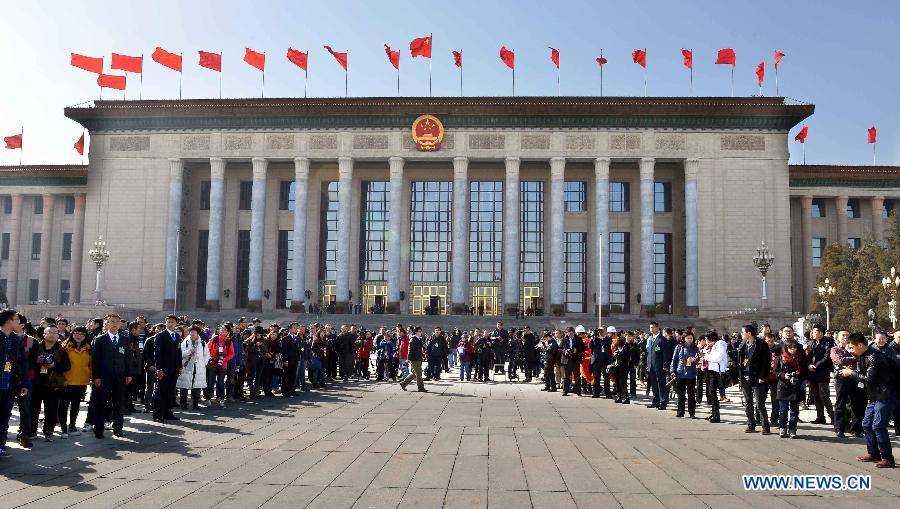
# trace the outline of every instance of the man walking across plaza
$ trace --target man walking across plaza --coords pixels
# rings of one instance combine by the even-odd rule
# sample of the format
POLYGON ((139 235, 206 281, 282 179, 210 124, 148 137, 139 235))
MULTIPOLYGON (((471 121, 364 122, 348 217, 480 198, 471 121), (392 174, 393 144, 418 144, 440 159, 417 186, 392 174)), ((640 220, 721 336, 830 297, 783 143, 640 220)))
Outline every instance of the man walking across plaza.
POLYGON ((738 361, 740 373, 741 388, 743 392, 747 422, 746 433, 756 432, 757 418, 756 409, 760 410, 759 415, 762 427, 762 434, 766 435, 770 433, 769 417, 766 411, 765 404, 768 393, 767 379, 771 368, 771 355, 767 343, 756 338, 756 328, 752 323, 742 327, 742 334, 743 340, 738 351, 738 361))
POLYGON ((650 322, 650 335, 647 340, 647 357, 648 383, 653 392, 652 402, 647 408, 656 408, 660 410, 665 410, 668 403, 668 391, 667 384, 669 368, 674 351, 674 344, 671 340, 661 333, 658 322, 650 322))
POLYGON ((844 383, 855 383, 866 391, 868 401, 862 423, 867 449, 867 455, 858 457, 858 461, 875 463, 877 468, 893 468, 895 464, 887 428, 895 403, 895 396, 890 362, 885 354, 870 346, 862 333, 854 333, 849 336, 847 348, 857 359, 856 369, 843 368, 836 374, 844 379, 844 383))
POLYGON ((424 356, 424 341, 422 337, 422 331, 421 327, 415 327, 413 335, 409 343, 408 362, 409 360, 410 373, 400 383, 401 388, 405 391, 408 384, 415 378, 417 386, 419 392, 428 392, 424 386, 422 375, 422 363, 424 356))
POLYGON ((122 437, 123 419, 122 407, 125 387, 131 380, 131 366, 127 354, 129 337, 119 332, 121 318, 115 314, 105 316, 105 333, 95 336, 92 348, 92 367, 93 385, 89 411, 95 438, 103 439, 106 406, 111 407, 114 436, 122 437))
POLYGON ((181 339, 175 329, 177 325, 177 317, 173 315, 168 315, 165 321, 165 329, 154 336, 154 351, 157 385, 154 397, 153 408, 153 416, 155 421, 160 422, 167 420, 180 420, 171 413, 175 403, 175 386, 181 366, 181 354, 179 346, 181 339))

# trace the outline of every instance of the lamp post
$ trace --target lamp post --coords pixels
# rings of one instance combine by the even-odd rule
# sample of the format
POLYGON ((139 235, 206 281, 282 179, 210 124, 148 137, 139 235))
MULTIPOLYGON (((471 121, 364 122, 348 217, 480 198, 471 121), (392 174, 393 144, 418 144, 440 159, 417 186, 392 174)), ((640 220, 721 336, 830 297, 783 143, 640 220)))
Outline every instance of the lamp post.
POLYGON ((103 303, 101 296, 100 282, 102 266, 109 260, 110 253, 106 246, 106 242, 102 238, 101 234, 95 242, 93 248, 89 250, 89 257, 94 263, 96 267, 95 300, 97 305, 102 305, 103 303))
POLYGON ((773 256, 770 253, 766 244, 763 240, 757 250, 757 254, 753 258, 753 262, 761 274, 762 290, 762 308, 767 310, 768 306, 767 294, 766 275, 775 260, 773 256))
POLYGON ((835 293, 835 288, 830 283, 829 279, 825 278, 824 285, 818 286, 818 292, 820 300, 826 311, 826 329, 830 329, 830 309, 829 300, 835 293))
POLYGON ((892 328, 896 330, 897 326, 897 310, 898 304, 897 299, 900 292, 900 277, 897 273, 896 267, 891 267, 890 272, 890 276, 885 276, 882 280, 882 286, 888 293, 890 297, 888 313, 892 324, 892 328))

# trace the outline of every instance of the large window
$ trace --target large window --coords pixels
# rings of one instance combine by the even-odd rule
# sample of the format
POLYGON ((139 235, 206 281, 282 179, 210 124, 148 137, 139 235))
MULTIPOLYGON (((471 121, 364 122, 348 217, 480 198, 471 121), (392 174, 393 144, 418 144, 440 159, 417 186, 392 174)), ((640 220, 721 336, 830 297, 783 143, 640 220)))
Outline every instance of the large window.
POLYGON ((655 300, 656 304, 667 306, 671 304, 672 300, 672 258, 671 233, 654 233, 654 268, 655 300))
POLYGON ((337 277, 337 249, 338 233, 337 229, 339 204, 338 199, 338 182, 328 182, 323 184, 321 213, 320 240, 319 279, 323 281, 335 281, 337 277))
POLYGON ((63 233, 62 242, 62 251, 61 260, 71 260, 72 252, 72 233, 63 233))
POLYGON ((39 260, 41 251, 42 233, 32 233, 32 241, 31 260, 39 260))
POLYGON ((813 198, 811 206, 811 216, 814 218, 822 218, 826 217, 825 200, 821 198, 813 198))
POLYGON ((8 260, 10 255, 10 233, 4 232, 2 235, 2 240, 0 240, 0 259, 4 260, 8 260))
POLYGON ((544 183, 540 181, 522 181, 520 185, 521 223, 520 282, 524 284, 542 283, 544 272, 544 183))
POLYGON ((895 208, 895 200, 886 199, 883 203, 882 212, 882 219, 887 220, 893 212, 895 208))
POLYGON ((239 210, 251 210, 252 200, 252 181, 239 181, 239 210))
POLYGON ((826 238, 814 237, 812 240, 812 261, 813 267, 820 267, 821 263, 822 257, 824 253, 826 242, 826 238))
MULTIPOLYGON (((410 210, 410 255, 409 280, 416 282, 450 282, 451 249, 452 199, 453 186, 452 182, 420 181, 411 183, 410 210)), ((457 246, 458 249, 465 249, 465 246, 457 246)))
POLYGON ((201 180, 200 183, 199 206, 199 210, 209 210, 210 208, 211 181, 207 180, 201 180))
POLYGON ((248 304, 249 274, 250 230, 239 230, 238 233, 236 280, 235 301, 235 306, 239 308, 246 308, 248 304))
POLYGON ((629 184, 626 182, 609 182, 609 212, 627 212, 630 210, 629 199, 629 184))
POLYGON ((860 203, 858 199, 848 199, 847 204, 847 208, 846 212, 847 218, 852 219, 856 219, 860 218, 860 203))
POLYGON ((43 214, 44 204, 43 196, 39 195, 34 197, 34 214, 39 215, 43 214))
POLYGON ((207 264, 209 251, 208 246, 209 234, 209 230, 198 230, 198 244, 196 274, 196 283, 195 296, 196 306, 200 308, 206 305, 207 264))
POLYGON ((30 304, 37 304, 38 297, 39 279, 29 279, 29 296, 28 300, 30 304))
POLYGON ((664 182, 658 181, 654 183, 654 211, 658 213, 663 212, 671 212, 671 182, 664 182))
POLYGON ((503 181, 498 181, 470 182, 469 279, 471 283, 495 283, 501 280, 503 226, 502 222, 503 206, 503 181))
POLYGON ((59 291, 59 305, 68 305, 70 302, 70 280, 64 279, 60 280, 59 291))
POLYGON ((387 281, 387 238, 389 234, 389 183, 385 181, 363 182, 362 215, 361 219, 360 266, 360 281, 387 281))
POLYGON ((295 181, 280 181, 279 204, 279 210, 294 210, 296 197, 295 195, 296 183, 295 181))
POLYGON ((582 181, 565 181, 564 188, 564 206, 566 212, 581 212, 586 211, 586 182, 582 181))
POLYGON ((609 293, 609 304, 611 312, 629 313, 630 255, 630 234, 626 232, 610 232, 608 249, 609 263, 608 275, 609 293))
POLYGON ((566 313, 585 313, 586 287, 585 283, 586 277, 586 232, 565 232, 564 279, 566 313))
POLYGON ((848 238, 848 247, 853 250, 857 250, 861 248, 862 244, 861 238, 848 238))
POLYGON ((3 209, 3 213, 6 214, 11 214, 12 210, 12 197, 10 196, 4 196, 3 198, 2 196, 3 209))
POLYGON ((278 243, 278 279, 276 289, 276 308, 282 309, 289 308, 291 303, 293 291, 293 243, 294 231, 292 230, 279 230, 278 243))
POLYGON ((74 195, 65 195, 64 198, 64 214, 69 215, 74 214, 75 206, 75 199, 74 195))

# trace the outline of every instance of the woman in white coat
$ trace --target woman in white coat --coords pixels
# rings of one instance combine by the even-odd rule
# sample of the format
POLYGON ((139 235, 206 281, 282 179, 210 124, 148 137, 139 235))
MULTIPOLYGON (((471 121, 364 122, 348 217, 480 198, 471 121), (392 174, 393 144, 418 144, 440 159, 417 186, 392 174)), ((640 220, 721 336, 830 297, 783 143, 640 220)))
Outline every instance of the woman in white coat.
POLYGON ((209 360, 209 353, 201 338, 201 329, 196 326, 192 326, 187 337, 181 342, 180 347, 182 358, 182 368, 176 383, 180 393, 180 402, 183 410, 187 410, 187 395, 190 390, 194 410, 200 409, 199 403, 200 389, 207 387, 206 376, 206 367, 209 360))

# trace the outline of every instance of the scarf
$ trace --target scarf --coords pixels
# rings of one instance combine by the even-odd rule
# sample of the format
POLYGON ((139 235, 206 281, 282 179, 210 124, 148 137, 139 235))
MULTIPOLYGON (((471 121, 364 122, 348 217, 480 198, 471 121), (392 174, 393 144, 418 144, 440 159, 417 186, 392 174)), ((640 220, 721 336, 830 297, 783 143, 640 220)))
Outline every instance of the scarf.
POLYGON ((782 355, 783 360, 789 364, 798 372, 800 371, 800 365, 803 355, 799 354, 799 348, 798 350, 798 354, 795 356, 790 355, 786 348, 782 355))

